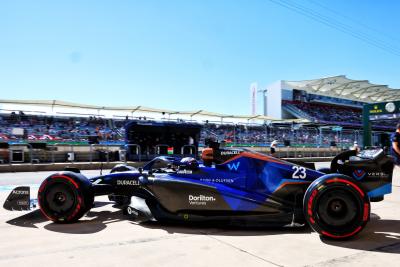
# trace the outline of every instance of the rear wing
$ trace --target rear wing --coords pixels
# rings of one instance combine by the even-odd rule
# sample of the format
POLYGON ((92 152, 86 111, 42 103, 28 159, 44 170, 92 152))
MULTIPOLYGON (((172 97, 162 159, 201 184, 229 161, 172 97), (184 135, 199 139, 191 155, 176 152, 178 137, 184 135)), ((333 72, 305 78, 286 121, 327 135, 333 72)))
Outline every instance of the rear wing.
POLYGON ((36 207, 36 205, 37 201, 32 199, 31 201, 30 196, 30 187, 26 186, 21 186, 13 189, 9 195, 4 203, 3 208, 7 210, 13 211, 14 210, 20 211, 29 210, 36 207))

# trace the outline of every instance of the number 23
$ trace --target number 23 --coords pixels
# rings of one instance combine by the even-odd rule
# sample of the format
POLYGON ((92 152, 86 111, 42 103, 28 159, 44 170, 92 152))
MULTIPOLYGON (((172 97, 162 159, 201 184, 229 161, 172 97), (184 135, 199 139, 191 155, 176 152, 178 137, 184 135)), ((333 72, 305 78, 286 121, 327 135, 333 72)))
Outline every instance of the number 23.
POLYGON ((306 169, 304 167, 294 166, 292 168, 294 171, 292 175, 292 178, 295 179, 305 179, 307 175, 306 173, 306 169))

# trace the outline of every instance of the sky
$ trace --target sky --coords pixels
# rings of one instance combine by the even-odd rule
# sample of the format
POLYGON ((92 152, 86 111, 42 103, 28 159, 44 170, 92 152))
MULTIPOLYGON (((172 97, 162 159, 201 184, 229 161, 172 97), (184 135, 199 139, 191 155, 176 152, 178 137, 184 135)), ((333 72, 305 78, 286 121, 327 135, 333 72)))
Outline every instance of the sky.
MULTIPOLYGON (((400 88, 400 1, 348 0, 301 0, 239 0, 235 1, 211 0, 154 1, 150 0, 112 1, 30 1, 0 0, 0 99, 59 100, 106 106, 134 106, 138 105, 175 110, 203 110, 238 115, 251 114, 250 84, 257 81, 259 90, 278 80, 304 80, 343 74, 352 79, 369 80, 374 83, 386 84, 393 88, 400 88)), ((258 113, 263 112, 259 100, 258 113)))

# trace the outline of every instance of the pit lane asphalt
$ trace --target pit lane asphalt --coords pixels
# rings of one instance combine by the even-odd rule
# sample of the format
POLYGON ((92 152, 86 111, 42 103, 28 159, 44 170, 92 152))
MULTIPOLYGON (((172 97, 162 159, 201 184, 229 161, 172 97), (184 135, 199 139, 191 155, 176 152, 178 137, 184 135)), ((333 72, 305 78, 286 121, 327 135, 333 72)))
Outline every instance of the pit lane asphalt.
MULTIPOLYGON (((356 238, 346 241, 334 241, 322 239, 308 228, 284 229, 232 227, 221 225, 215 226, 203 225, 197 226, 167 225, 155 222, 140 223, 126 216, 104 197, 96 198, 97 204, 80 222, 68 225, 56 224, 46 221, 38 210, 30 212, 11 212, 0 208, 0 266, 37 266, 41 265, 56 266, 178 266, 288 266, 399 266, 400 256, 400 186, 393 186, 393 193, 382 202, 372 204, 372 213, 371 220, 365 229, 356 238)), ((37 184, 52 172, 37 172, 35 173, 0 173, 0 202, 3 203, 13 185, 37 184)), ((86 176, 98 175, 100 171, 82 171, 86 176)))

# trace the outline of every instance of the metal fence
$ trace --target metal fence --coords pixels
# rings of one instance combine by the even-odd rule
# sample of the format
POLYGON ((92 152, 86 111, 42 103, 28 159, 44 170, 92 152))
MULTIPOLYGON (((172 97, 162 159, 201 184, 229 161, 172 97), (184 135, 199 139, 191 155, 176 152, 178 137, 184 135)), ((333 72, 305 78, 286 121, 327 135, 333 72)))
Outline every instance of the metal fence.
MULTIPOLYGON (((354 142, 357 142, 359 147, 363 147, 363 129, 346 129, 336 126, 320 126, 300 125, 296 124, 290 125, 274 125, 228 124, 221 125, 213 124, 205 124, 202 134, 202 141, 208 137, 219 140, 226 140, 227 144, 233 146, 269 146, 273 140, 277 140, 280 147, 310 147, 319 148, 323 147, 328 148, 333 146, 339 147, 342 149, 347 149, 354 145, 354 142)), ((378 131, 373 131, 374 146, 383 146, 381 139, 381 135, 388 135, 388 132, 378 131)))
POLYGON ((59 162, 90 162, 99 161, 103 162, 120 161, 120 151, 123 150, 120 146, 104 145, 95 145, 79 146, 59 144, 47 145, 46 148, 35 148, 29 144, 10 144, 8 148, 0 149, 0 163, 8 163, 12 164, 23 163, 49 163, 53 164, 59 162))
MULTIPOLYGON (((274 140, 278 141, 277 157, 284 158, 323 157, 332 157, 344 149, 348 149, 357 141, 359 146, 363 147, 362 139, 363 135, 363 130, 340 129, 340 127, 299 125, 268 125, 236 124, 205 124, 200 139, 200 147, 204 147, 204 139, 210 136, 217 140, 226 140, 229 147, 248 147, 260 152, 269 153, 269 144, 274 140)), ((160 155, 189 156, 199 157, 199 152, 194 145, 183 145, 179 151, 170 152, 168 144, 158 144, 152 147, 142 147, 137 144, 115 145, 108 144, 94 145, 80 145, 56 144, 47 144, 45 148, 40 149, 34 147, 30 144, 10 144, 8 149, 0 148, 0 164, 27 163, 35 164, 39 163, 76 162, 85 162, 146 161, 160 155)), ((380 136, 388 133, 382 132, 373 132, 374 144, 379 144, 380 136)))
POLYGON ((183 156, 191 156, 196 157, 199 155, 196 147, 192 145, 185 145, 181 147, 180 151, 176 151, 172 154, 168 152, 168 145, 164 144, 158 144, 153 147, 152 152, 147 151, 143 155, 141 146, 137 144, 127 144, 122 146, 95 144, 84 146, 79 146, 60 144, 48 145, 44 148, 38 149, 29 144, 10 144, 8 148, 0 149, 0 164, 10 164, 29 163, 34 164, 43 163, 52 164, 60 162, 113 162, 120 161, 124 162, 131 161, 137 161, 148 160, 158 156, 166 155, 183 156))
MULTIPOLYGON (((48 146, 44 149, 37 149, 28 144, 14 144, 5 149, 0 149, 0 164, 14 164, 25 163, 38 164, 42 163, 49 164, 53 164, 61 162, 85 162, 89 163, 98 162, 123 162, 148 160, 158 156, 167 155, 172 156, 185 157, 190 156, 199 158, 200 153, 194 145, 183 145, 179 151, 175 150, 174 153, 167 149, 167 144, 159 144, 153 147, 155 152, 151 154, 143 154, 140 144, 127 144, 123 146, 103 145, 98 145, 78 146, 58 144, 48 146)), ((331 157, 336 155, 343 150, 339 147, 317 148, 307 147, 279 147, 274 156, 282 158, 298 158, 321 157, 331 157)), ((265 153, 269 153, 269 147, 253 146, 249 148, 255 151, 265 153)))

